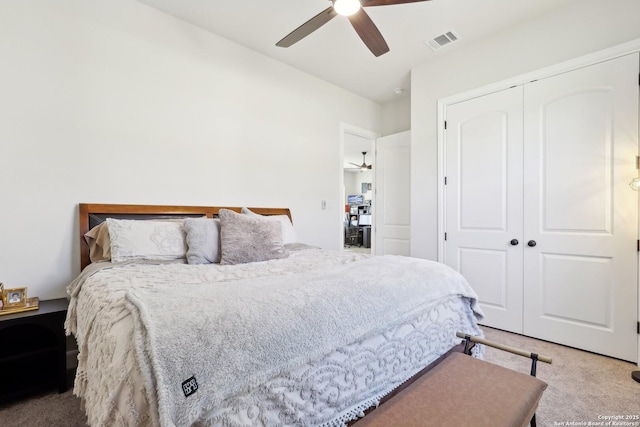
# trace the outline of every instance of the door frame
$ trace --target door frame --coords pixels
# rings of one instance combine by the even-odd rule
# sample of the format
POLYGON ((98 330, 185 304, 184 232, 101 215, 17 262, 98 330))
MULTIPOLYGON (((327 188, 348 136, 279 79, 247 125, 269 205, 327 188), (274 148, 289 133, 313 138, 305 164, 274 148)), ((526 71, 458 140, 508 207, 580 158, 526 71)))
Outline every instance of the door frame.
MULTIPOLYGON (((371 151, 374 155, 373 158, 375 159, 376 140, 381 136, 380 133, 348 124, 340 121, 339 131, 340 135, 339 140, 339 191, 338 199, 340 202, 338 213, 336 217, 341 225, 344 221, 344 205, 346 195, 344 193, 344 158, 345 134, 350 134, 371 140, 371 151)), ((376 197, 376 190, 375 174, 372 174, 372 219, 375 219, 376 197)), ((338 246, 342 251, 344 248, 343 235, 345 227, 341 226, 339 230, 338 241, 338 246)), ((373 226, 371 229, 371 253, 375 254, 375 230, 373 226)))
MULTIPOLYGON (((444 248, 445 244, 444 235, 446 229, 445 218, 445 194, 444 190, 445 168, 445 134, 446 112, 447 106, 453 104, 513 87, 523 85, 530 82, 592 65, 596 63, 605 61, 630 54, 640 52, 640 38, 619 45, 569 60, 547 67, 467 91, 439 99, 437 103, 437 146, 438 150, 437 169, 437 196, 438 228, 437 258, 438 262, 444 262, 445 253, 444 248)), ((639 260, 636 275, 638 289, 637 314, 637 321, 640 322, 640 262, 639 260)), ((637 336, 638 354, 638 367, 640 364, 640 336, 637 336)), ((638 240, 640 240, 640 223, 639 232, 638 240)))

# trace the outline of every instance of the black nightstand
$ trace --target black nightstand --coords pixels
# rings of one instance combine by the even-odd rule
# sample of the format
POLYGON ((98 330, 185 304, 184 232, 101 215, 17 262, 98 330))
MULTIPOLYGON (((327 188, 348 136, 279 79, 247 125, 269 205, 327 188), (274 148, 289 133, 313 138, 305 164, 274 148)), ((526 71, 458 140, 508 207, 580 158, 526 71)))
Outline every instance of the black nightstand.
POLYGON ((64 323, 68 306, 68 302, 66 298, 52 300, 40 301, 38 310, 0 316, 0 404, 35 392, 57 387, 59 393, 65 392, 67 388, 66 359, 66 340, 64 330, 64 323))

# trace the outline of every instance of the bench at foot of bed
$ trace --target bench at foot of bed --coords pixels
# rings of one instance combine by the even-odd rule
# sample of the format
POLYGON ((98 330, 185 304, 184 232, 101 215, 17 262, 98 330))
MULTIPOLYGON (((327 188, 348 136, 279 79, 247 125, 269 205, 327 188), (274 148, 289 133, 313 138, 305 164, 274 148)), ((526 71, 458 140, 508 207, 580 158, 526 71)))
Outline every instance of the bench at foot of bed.
POLYGON ((355 427, 385 427, 392 426, 415 427, 433 426, 448 427, 472 426, 479 427, 525 427, 530 423, 535 427, 535 411, 547 384, 533 376, 518 372, 460 353, 452 353, 442 362, 366 416, 354 424, 355 427))

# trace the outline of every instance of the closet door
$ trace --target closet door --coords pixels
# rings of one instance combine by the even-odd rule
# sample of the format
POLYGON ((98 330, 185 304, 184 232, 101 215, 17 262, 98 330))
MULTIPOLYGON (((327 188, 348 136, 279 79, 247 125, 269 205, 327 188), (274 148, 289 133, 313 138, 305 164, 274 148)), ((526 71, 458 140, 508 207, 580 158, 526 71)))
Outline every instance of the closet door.
POLYGON ((636 362, 638 353, 636 329, 637 303, 637 282, 638 194, 629 188, 628 182, 638 174, 635 163, 638 150, 638 54, 633 54, 525 85, 524 94, 524 301, 524 334, 636 362))
POLYGON ((482 324, 522 334, 523 241, 522 234, 523 219, 522 184, 522 87, 517 87, 448 106, 446 113, 447 126, 445 144, 445 171, 447 182, 445 189, 446 210, 445 223, 447 236, 445 244, 445 263, 460 272, 467 280, 479 296, 480 305, 486 316, 482 324))

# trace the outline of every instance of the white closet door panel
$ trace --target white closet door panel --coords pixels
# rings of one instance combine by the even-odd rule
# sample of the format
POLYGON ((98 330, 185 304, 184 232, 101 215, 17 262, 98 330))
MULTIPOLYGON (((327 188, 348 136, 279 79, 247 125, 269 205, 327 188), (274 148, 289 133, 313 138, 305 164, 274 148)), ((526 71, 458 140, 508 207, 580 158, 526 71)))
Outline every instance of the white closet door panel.
POLYGON ((457 270, 466 278, 479 296, 480 304, 486 316, 482 324, 516 332, 522 333, 522 87, 507 90, 446 107, 447 125, 445 149, 447 184, 445 188, 446 210, 445 224, 447 235, 445 247, 445 263, 457 270), (514 239, 518 240, 517 246, 509 243, 514 239))
POLYGON ((524 240, 536 242, 536 247, 524 246, 524 302, 524 334, 632 361, 637 361, 636 317, 637 313, 637 263, 636 240, 638 235, 637 194, 629 189, 628 183, 637 173, 634 160, 638 150, 638 55, 634 54, 535 82, 525 85, 524 180, 525 205, 524 240))
POLYGON ((508 111, 488 111, 482 114, 472 117, 459 125, 459 138, 458 145, 460 194, 459 195, 461 217, 459 226, 463 230, 488 230, 505 231, 507 219, 507 195, 506 176, 508 157, 508 111))
POLYGON ((613 267, 612 259, 608 257, 591 257, 550 254, 541 254, 541 268, 543 276, 541 282, 545 285, 542 294, 544 299, 543 303, 547 317, 588 324, 598 327, 607 328, 612 322, 613 309, 612 304, 612 297, 609 286, 613 267))
POLYGON ((504 311, 508 310, 508 304, 507 299, 509 294, 507 284, 508 267, 507 263, 508 255, 506 250, 473 249, 461 247, 458 252, 458 263, 460 272, 474 285, 474 289, 479 295, 483 295, 481 299, 484 306, 493 310, 504 311))
POLYGON ((543 217, 543 229, 548 232, 611 233, 612 225, 612 171, 613 137, 611 128, 613 117, 612 93, 610 88, 592 88, 588 87, 572 92, 566 91, 562 96, 545 101, 538 112, 544 132, 543 138, 540 142, 543 169, 541 173, 543 217), (566 112, 571 112, 572 117, 568 117, 566 112), (598 159, 610 159, 607 161, 598 161, 598 159))

